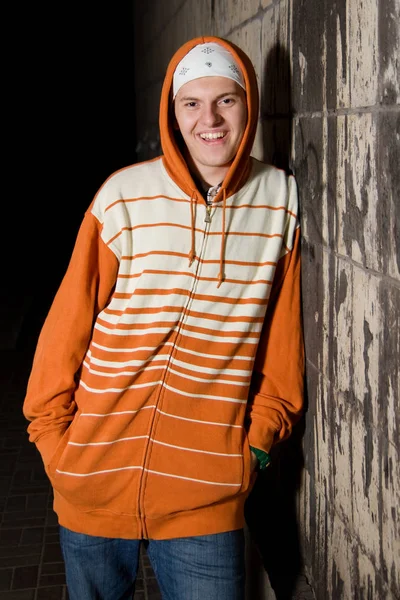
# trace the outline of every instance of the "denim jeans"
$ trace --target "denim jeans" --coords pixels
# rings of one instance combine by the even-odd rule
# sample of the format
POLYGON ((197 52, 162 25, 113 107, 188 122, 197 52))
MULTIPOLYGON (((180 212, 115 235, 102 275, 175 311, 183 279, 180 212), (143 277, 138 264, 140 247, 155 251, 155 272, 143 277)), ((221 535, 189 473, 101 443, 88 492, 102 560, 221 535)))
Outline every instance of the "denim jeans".
MULTIPOLYGON (((145 540, 145 545, 164 600, 245 600, 245 543, 243 529, 219 534, 162 540, 145 540)), ((69 600, 130 600, 133 594, 139 559, 140 540, 131 540, 106 538, 76 533, 60 526, 60 542, 65 564, 69 600)))

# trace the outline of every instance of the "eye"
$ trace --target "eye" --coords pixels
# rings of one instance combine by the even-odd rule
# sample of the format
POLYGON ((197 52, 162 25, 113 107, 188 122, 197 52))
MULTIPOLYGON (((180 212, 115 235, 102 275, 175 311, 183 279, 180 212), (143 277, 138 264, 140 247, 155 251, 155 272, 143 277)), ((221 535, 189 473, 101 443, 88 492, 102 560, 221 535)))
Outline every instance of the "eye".
POLYGON ((234 103, 234 99, 231 97, 226 97, 228 98, 224 98, 219 102, 224 106, 228 106, 233 104, 234 103))
POLYGON ((193 101, 192 101, 185 103, 185 107, 191 108, 195 108, 197 106, 197 102, 193 101))

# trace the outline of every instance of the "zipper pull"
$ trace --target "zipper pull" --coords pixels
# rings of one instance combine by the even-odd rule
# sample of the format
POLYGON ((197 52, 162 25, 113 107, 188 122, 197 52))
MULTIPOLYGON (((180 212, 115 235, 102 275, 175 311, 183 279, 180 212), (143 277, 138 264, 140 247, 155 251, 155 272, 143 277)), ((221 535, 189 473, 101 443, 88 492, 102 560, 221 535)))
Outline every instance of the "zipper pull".
POLYGON ((204 222, 207 223, 211 223, 211 211, 212 207, 211 205, 207 205, 206 208, 206 212, 204 222))

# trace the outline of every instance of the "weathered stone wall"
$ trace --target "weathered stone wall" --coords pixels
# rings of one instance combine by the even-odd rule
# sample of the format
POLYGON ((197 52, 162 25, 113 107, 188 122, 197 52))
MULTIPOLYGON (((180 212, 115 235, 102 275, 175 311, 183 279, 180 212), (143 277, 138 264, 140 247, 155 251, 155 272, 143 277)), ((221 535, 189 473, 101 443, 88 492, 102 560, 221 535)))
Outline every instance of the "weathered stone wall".
POLYGON ((349 0, 340 3, 294 2, 292 39, 294 130, 294 162, 302 199, 304 299, 309 407, 304 439, 305 461, 300 500, 301 537, 318 598, 394 599, 400 597, 400 436, 399 376, 400 358, 400 157, 399 4, 391 0, 368 0, 361 2, 349 0))
POLYGON ((297 598, 308 598, 309 588, 299 576, 303 568, 318 600, 394 600, 400 598, 400 378, 400 82, 400 9, 398 0, 311 0, 141 0, 135 2, 138 160, 159 155, 158 109, 161 86, 168 60, 180 45, 194 36, 212 34, 235 41, 249 54, 256 68, 261 95, 260 121, 253 155, 294 172, 299 186, 303 240, 303 303, 307 364, 307 413, 291 439, 277 448, 274 465, 257 483, 246 511, 249 527, 249 599, 274 598, 268 583, 272 582, 277 598, 289 598, 297 580, 297 598))

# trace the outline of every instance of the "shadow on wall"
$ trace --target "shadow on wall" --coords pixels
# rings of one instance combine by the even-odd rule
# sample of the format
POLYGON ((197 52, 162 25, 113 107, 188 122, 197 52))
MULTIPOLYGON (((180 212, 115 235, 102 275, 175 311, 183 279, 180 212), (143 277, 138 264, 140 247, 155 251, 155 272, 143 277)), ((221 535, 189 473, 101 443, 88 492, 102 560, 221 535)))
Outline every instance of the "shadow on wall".
MULTIPOLYGON (((303 572, 303 564, 300 547, 296 507, 296 499, 304 463, 302 444, 304 429, 304 417, 294 428, 290 438, 274 447, 271 452, 272 462, 265 472, 260 473, 246 504, 245 511, 246 521, 251 538, 259 552, 264 567, 277 600, 289 600, 294 597, 299 581, 303 572)), ((270 52, 266 60, 264 75, 265 87, 261 92, 261 114, 263 129, 264 161, 290 172, 290 159, 292 131, 291 83, 289 54, 281 45, 276 45, 270 52)), ((262 590, 253 589, 249 594, 252 599, 264 599, 265 595, 262 590)), ((257 577, 250 577, 257 587, 257 577)))
POLYGON ((265 63, 264 74, 264 87, 261 91, 260 98, 260 114, 262 122, 262 130, 264 157, 264 161, 283 169, 291 174, 290 165, 292 137, 292 128, 293 114, 291 98, 291 80, 290 59, 287 50, 278 43, 269 53, 265 63))

